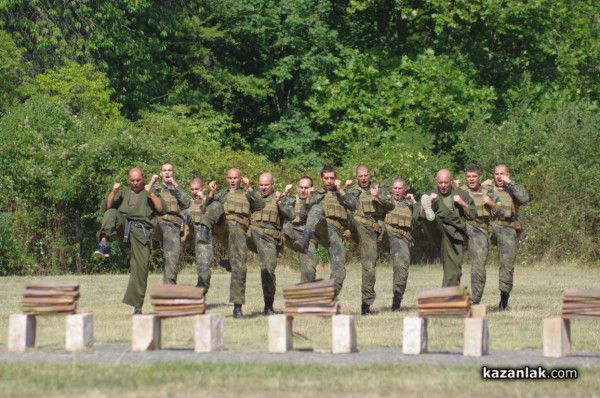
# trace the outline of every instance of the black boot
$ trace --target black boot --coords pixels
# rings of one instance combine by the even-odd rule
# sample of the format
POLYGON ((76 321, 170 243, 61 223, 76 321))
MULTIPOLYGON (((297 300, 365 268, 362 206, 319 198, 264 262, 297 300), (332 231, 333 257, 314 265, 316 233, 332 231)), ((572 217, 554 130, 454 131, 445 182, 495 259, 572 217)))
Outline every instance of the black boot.
POLYGON ((399 312, 401 309, 401 297, 397 295, 394 295, 393 298, 391 310, 395 312, 399 312))
POLYGON ((225 269, 226 271, 231 272, 231 266, 230 262, 228 258, 224 258, 220 260, 219 261, 219 265, 225 269))
POLYGON ((274 315, 276 314, 273 309, 273 306, 274 298, 265 298, 264 300, 265 304, 264 309, 264 314, 267 316, 274 315))
POLYGON ((361 315, 373 315, 373 313, 370 308, 370 305, 368 304, 362 303, 361 306, 361 315))
POLYGON ((294 241, 293 244, 293 248, 297 251, 305 254, 308 252, 308 248, 310 243, 310 240, 312 236, 312 232, 309 228, 305 228, 300 239, 294 241))
POLYGON ((241 304, 234 304, 233 314, 233 318, 236 319, 243 319, 242 306, 241 304))
POLYGON ((501 292, 500 299, 499 308, 502 312, 503 311, 507 310, 508 306, 508 302, 510 295, 510 293, 506 292, 501 292))
POLYGON ((198 240, 201 243, 207 244, 210 243, 210 231, 208 227, 202 224, 200 228, 200 234, 198 240))

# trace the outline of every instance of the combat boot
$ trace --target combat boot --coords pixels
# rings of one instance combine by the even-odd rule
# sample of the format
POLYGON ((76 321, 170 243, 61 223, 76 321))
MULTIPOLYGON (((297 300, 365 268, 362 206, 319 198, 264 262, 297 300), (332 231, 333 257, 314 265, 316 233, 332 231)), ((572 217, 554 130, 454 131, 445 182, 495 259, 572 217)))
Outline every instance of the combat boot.
POLYGON ((274 310, 273 311, 273 306, 274 298, 265 298, 264 300, 265 304, 264 309, 264 314, 267 316, 274 315, 276 314, 274 310))
POLYGON ((207 244, 210 243, 210 231, 208 227, 202 224, 200 228, 200 232, 198 240, 201 243, 207 244))
POLYGON ((391 308, 393 312, 399 312, 401 309, 401 297, 398 295, 394 294, 391 308))
POLYGON ((233 318, 236 319, 243 319, 242 305, 240 304, 234 304, 233 314, 233 318))
POLYGON ((142 308, 140 307, 134 307, 134 310, 133 315, 142 315, 142 308))
POLYGON ((294 250, 298 251, 298 252, 306 254, 308 251, 309 246, 312 235, 312 231, 308 228, 305 228, 300 239, 296 240, 293 242, 293 246, 294 250))
POLYGON ((219 265, 224 268, 227 272, 231 272, 231 264, 228 258, 224 258, 219 260, 219 265))
POLYGON ((370 306, 369 304, 363 303, 361 305, 361 315, 372 315, 375 314, 371 311, 370 306))
POLYGON ((506 292, 501 292, 500 299, 499 308, 502 312, 503 311, 507 310, 508 306, 508 302, 510 295, 510 293, 506 292))

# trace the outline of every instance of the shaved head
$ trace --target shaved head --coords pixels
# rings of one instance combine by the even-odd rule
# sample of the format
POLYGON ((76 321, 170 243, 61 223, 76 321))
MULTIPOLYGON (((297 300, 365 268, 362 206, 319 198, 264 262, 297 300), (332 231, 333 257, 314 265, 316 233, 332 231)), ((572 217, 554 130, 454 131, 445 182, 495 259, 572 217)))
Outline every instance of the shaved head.
POLYGON ((450 193, 452 189, 452 175, 450 171, 446 169, 442 169, 438 171, 436 177, 436 181, 438 189, 444 196, 450 193))
POLYGON ((259 178, 259 188, 263 197, 269 196, 274 190, 274 183, 272 174, 268 172, 264 172, 266 173, 261 174, 259 178))

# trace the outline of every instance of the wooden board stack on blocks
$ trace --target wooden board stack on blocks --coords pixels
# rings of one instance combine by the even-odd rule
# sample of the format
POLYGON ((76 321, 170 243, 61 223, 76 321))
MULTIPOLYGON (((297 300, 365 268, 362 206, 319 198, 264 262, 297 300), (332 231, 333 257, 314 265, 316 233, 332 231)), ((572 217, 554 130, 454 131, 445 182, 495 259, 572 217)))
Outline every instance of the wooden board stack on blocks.
POLYGON ((323 280, 322 279, 312 282, 305 282, 283 288, 284 304, 284 314, 291 315, 331 316, 339 314, 340 310, 339 304, 335 298, 335 283, 334 279, 323 280))
POLYGON ((160 284, 150 287, 149 292, 154 311, 157 316, 164 317, 171 317, 188 316, 202 314, 206 312, 205 297, 206 289, 203 287, 196 287, 180 285, 174 285, 160 284))
POLYGON ((417 304, 420 317, 471 317, 471 306, 472 302, 471 295, 467 290, 467 286, 455 286, 428 290, 417 293, 417 304))
POLYGON ((80 297, 79 292, 79 284, 67 282, 37 281, 27 283, 23 294, 22 307, 24 313, 30 315, 42 315, 73 314, 76 312, 77 304, 77 299, 80 297))

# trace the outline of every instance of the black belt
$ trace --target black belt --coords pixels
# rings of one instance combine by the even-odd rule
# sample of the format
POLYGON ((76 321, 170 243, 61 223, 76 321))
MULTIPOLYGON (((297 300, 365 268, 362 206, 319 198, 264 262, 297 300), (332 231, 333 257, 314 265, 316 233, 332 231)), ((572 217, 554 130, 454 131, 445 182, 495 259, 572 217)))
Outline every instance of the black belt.
POLYGON ((128 244, 130 232, 131 227, 137 228, 141 228, 142 229, 147 242, 150 242, 151 234, 150 235, 150 230, 148 229, 142 224, 138 222, 130 221, 129 220, 125 228, 125 232, 123 242, 128 244))

